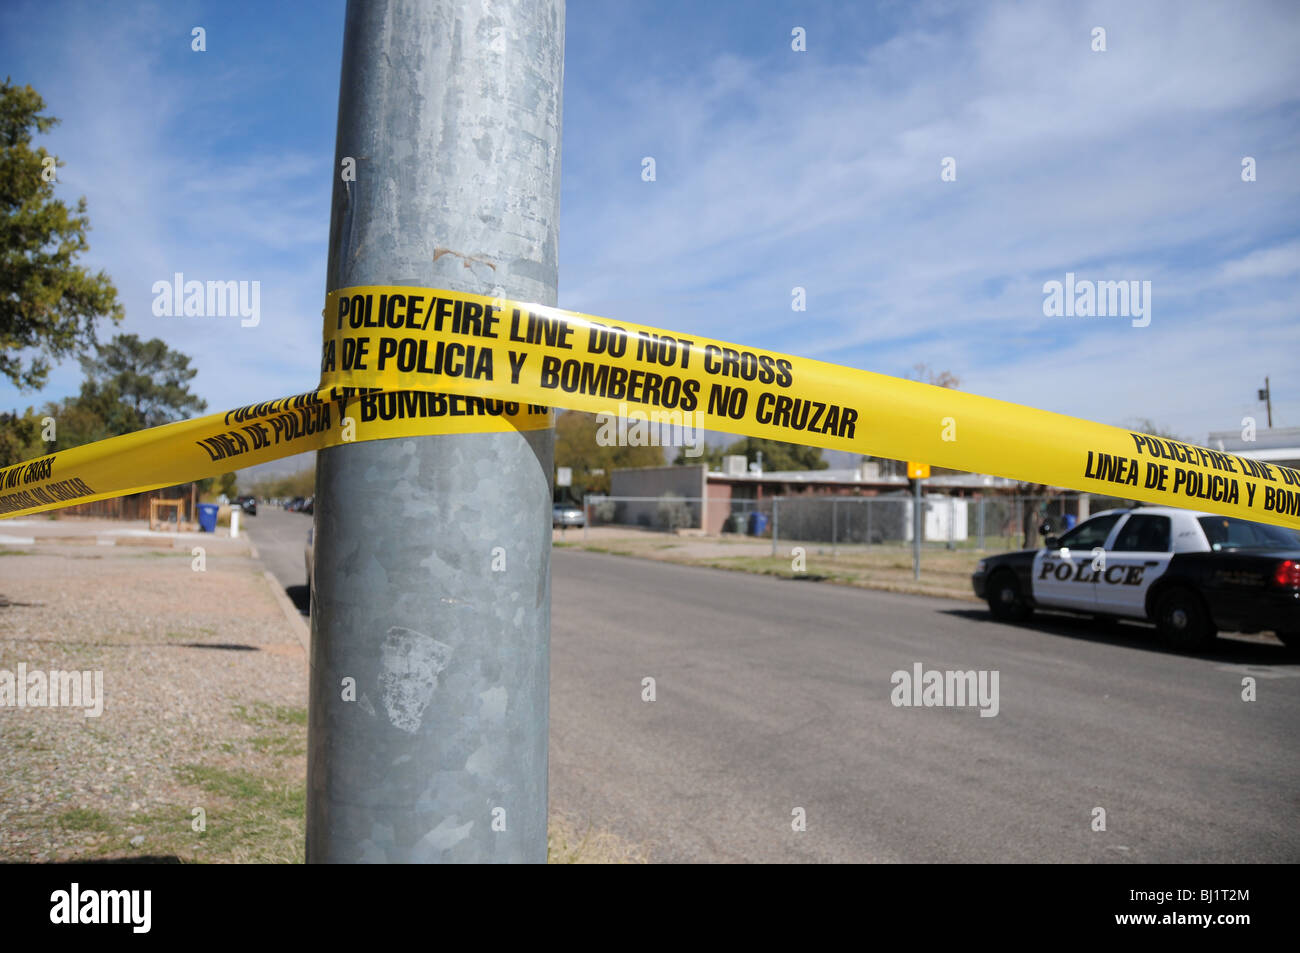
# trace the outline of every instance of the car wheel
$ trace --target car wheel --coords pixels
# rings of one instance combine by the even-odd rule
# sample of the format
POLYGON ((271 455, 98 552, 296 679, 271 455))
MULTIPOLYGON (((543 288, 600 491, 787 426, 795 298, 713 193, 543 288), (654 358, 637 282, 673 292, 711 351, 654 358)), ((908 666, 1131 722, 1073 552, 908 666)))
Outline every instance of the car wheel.
POLYGON ((1026 621, 1033 613, 1033 608, 1026 603, 1019 579, 1012 573, 1005 571, 995 574, 989 581, 988 586, 987 599, 991 614, 998 620, 1017 622, 1026 621))
POLYGON ((1155 618, 1159 630, 1168 642, 1176 648, 1187 650, 1197 650, 1207 648, 1215 638, 1216 631, 1211 619, 1198 595, 1187 588, 1175 588, 1162 593, 1157 600, 1155 618))

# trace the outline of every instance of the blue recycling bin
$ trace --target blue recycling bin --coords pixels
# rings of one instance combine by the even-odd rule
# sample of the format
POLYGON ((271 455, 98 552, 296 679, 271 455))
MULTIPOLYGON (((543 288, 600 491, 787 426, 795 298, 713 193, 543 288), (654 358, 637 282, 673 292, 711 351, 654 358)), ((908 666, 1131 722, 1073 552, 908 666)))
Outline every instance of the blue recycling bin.
POLYGON ((198 504, 198 519, 201 531, 204 532, 215 533, 217 525, 219 508, 218 504, 203 503, 198 504))
POLYGON ((768 518, 765 513, 758 511, 752 511, 749 515, 749 535, 760 536, 765 532, 768 522, 768 518))
POLYGON ((1064 529, 1067 531, 1075 527, 1077 520, 1076 514, 1066 514, 1063 519, 1064 529))

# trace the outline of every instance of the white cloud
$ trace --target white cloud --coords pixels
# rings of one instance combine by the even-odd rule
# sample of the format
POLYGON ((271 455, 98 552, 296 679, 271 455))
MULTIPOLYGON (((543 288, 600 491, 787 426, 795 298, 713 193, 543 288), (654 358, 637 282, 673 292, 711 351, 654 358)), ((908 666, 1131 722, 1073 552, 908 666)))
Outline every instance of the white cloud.
POLYGON ((718 83, 717 71, 655 79, 609 96, 605 116, 583 118, 602 138, 566 136, 566 148, 584 150, 582 183, 566 195, 561 305, 899 374, 918 360, 956 371, 973 391, 1116 422, 1141 411, 1199 433, 1231 418, 1234 399, 1277 353, 1300 345, 1300 327, 1273 290, 1228 281, 1249 276, 1219 267, 1276 235, 1295 232, 1299 189, 1292 175, 1240 182, 1240 156, 1255 153, 1262 169, 1294 166, 1297 132, 1285 118, 1300 76, 1293 53, 1299 33, 1295 11, 1279 6, 1226 17, 1214 9, 1167 5, 1069 7, 1012 4, 957 9, 970 20, 928 21, 854 58, 810 59, 799 71, 772 73, 728 61, 724 75, 753 77, 749 88, 718 83), (1070 270, 1083 277, 1153 281, 1153 325, 1141 330, 1113 320, 1049 321, 1042 316, 1042 281, 1070 270), (646 153, 658 157, 659 181, 640 183, 634 161, 646 153), (1107 26, 1109 52, 1094 54, 1088 47, 1093 24, 1107 26), (793 285, 806 287, 810 309, 801 315, 788 309, 793 285), (957 182, 939 182, 940 158, 957 158, 957 182), (1223 354, 1224 335, 1235 335, 1232 355, 1223 354), (1088 383, 1053 388, 1062 379, 1088 383))
POLYGON ((1300 241, 1292 241, 1284 244, 1257 250, 1245 256, 1225 263, 1220 272, 1222 278, 1226 283, 1259 278, 1286 278, 1300 272, 1300 241))
MULTIPOLYGON (((728 51, 726 35, 712 59, 674 62, 617 84, 568 65, 560 305, 902 375, 919 361, 958 373, 967 390, 1109 422, 1147 415, 1193 435, 1234 422, 1262 376, 1299 343, 1294 293, 1279 283, 1297 272, 1300 185, 1291 174, 1300 137, 1293 120, 1300 18, 1288 4, 1254 4, 1232 9, 1171 4, 906 6, 902 31, 881 41, 870 16, 845 24, 847 56, 818 34, 806 54, 755 58, 728 51), (1042 282, 1070 271, 1083 277, 1152 280, 1155 307, 1149 329, 1105 319, 1051 320, 1042 317, 1042 282), (1258 159, 1259 181, 1240 182, 1241 156, 1258 159), (790 311, 790 288, 807 288, 808 312, 790 311), (1095 24, 1109 31, 1106 54, 1088 48, 1095 24), (957 158, 957 182, 940 182, 940 159, 957 158), (656 156, 658 181, 640 181, 643 155, 656 156)), ((197 357, 200 389, 216 409, 314 384, 332 156, 248 140, 239 106, 261 94, 253 79, 232 74, 214 88, 163 80, 149 16, 98 18, 49 44, 63 51, 46 98, 65 122, 57 133, 66 193, 90 199, 92 263, 112 273, 130 315, 123 330, 158 337, 197 357), (151 284, 177 270, 195 278, 262 280, 264 322, 255 330, 208 319, 154 319, 151 284), (246 147, 234 161, 205 155, 178 138, 177 129, 206 110, 246 147)), ((1300 394, 1275 385, 1275 416, 1300 420, 1300 394)), ((53 388, 77 389, 76 365, 57 371, 53 388)))

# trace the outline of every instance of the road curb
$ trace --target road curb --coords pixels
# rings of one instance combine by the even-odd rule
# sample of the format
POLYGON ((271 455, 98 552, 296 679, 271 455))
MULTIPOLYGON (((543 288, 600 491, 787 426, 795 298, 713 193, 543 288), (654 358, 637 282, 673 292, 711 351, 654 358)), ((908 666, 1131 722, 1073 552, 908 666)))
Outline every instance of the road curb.
POLYGON ((287 595, 280 583, 270 570, 263 569, 262 573, 279 605, 294 632, 295 636, 304 649, 309 665, 310 663, 310 629, 297 609, 287 595))

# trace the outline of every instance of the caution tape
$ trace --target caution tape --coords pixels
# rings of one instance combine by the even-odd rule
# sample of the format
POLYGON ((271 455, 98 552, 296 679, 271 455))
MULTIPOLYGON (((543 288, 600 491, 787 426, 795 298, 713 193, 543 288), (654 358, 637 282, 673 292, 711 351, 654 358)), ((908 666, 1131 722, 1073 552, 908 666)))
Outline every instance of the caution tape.
POLYGON ((846 367, 539 305, 438 289, 367 285, 330 293, 325 307, 320 388, 314 392, 119 437, 0 470, 0 515, 19 515, 201 478, 301 452, 358 441, 439 433, 464 433, 549 427, 552 406, 671 426, 699 427, 889 458, 919 460, 948 468, 1210 512, 1300 529, 1300 472, 1286 467, 1011 403, 846 367))
POLYGON ((352 442, 440 434, 543 429, 552 425, 549 407, 521 408, 508 401, 429 392, 383 394, 384 403, 396 406, 397 412, 374 412, 375 396, 344 395, 328 387, 313 391, 237 408, 229 412, 181 421, 58 452, 0 470, 0 517, 29 514, 188 482, 302 453, 352 442))

